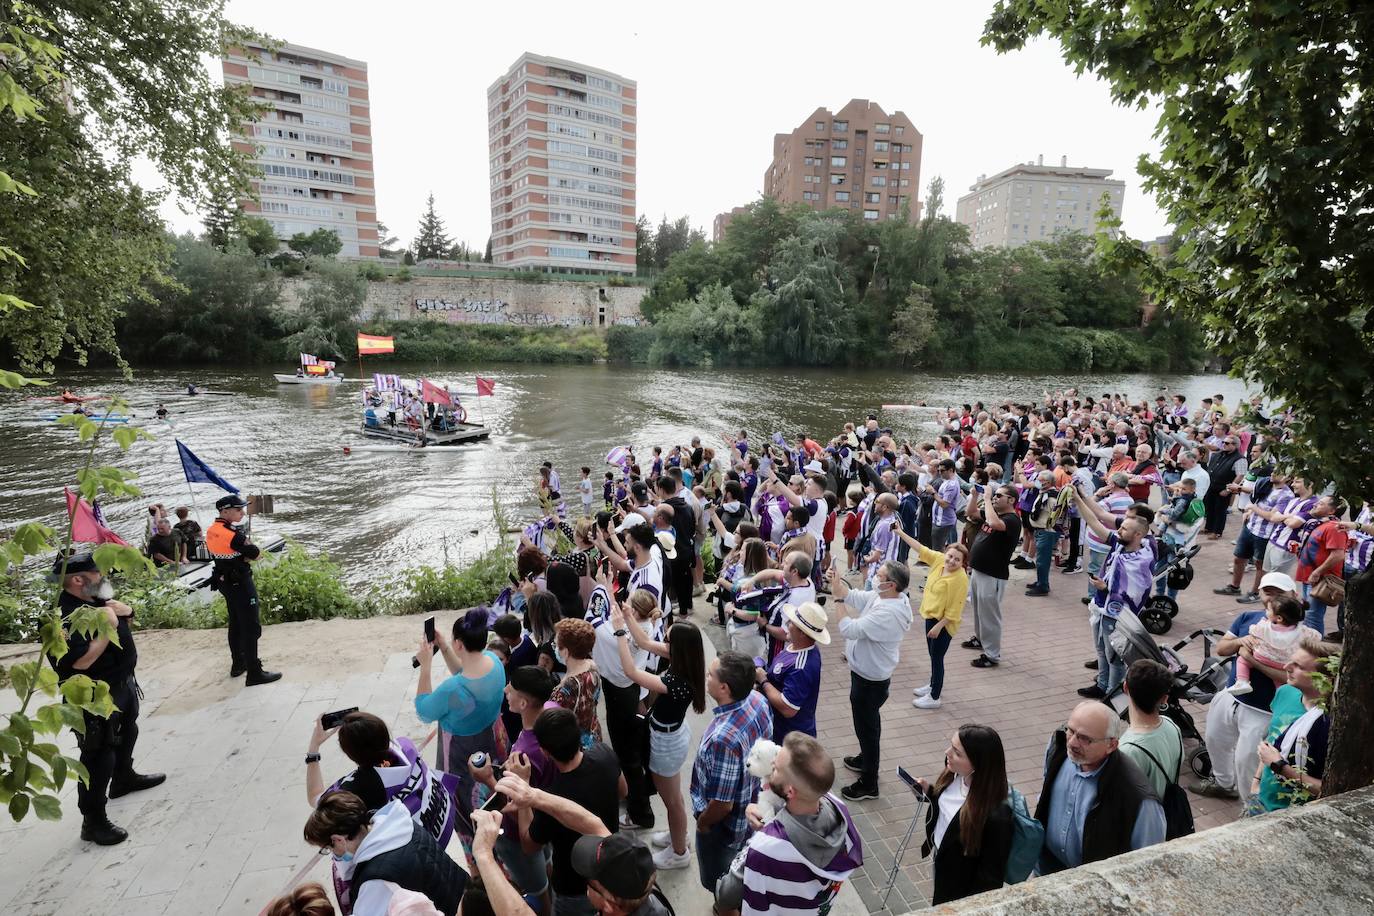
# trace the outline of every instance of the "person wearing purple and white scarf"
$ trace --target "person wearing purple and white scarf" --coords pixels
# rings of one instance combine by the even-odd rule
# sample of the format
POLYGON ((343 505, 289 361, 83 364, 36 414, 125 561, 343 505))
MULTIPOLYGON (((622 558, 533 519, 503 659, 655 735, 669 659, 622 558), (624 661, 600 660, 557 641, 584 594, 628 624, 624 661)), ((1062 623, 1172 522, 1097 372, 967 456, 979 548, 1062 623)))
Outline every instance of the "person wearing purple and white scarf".
POLYGON ((1079 695, 1093 699, 1104 699, 1121 684, 1125 677, 1125 662, 1111 646, 1110 639, 1123 609, 1138 613, 1148 598, 1153 582, 1152 570, 1155 560, 1155 547, 1152 539, 1147 538, 1150 521, 1136 514, 1127 515, 1113 533, 1093 512, 1083 512, 1083 522, 1108 544, 1108 552, 1098 577, 1089 577, 1096 591, 1090 606, 1090 625, 1097 653, 1098 672, 1095 684, 1078 691, 1079 695))

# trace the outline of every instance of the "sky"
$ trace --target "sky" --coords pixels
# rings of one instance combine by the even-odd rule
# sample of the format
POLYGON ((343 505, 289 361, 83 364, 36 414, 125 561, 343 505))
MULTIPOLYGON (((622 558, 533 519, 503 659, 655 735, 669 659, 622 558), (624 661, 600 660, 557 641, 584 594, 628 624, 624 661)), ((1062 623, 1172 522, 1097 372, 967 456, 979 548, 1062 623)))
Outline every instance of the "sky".
MULTIPOLYGON (((1142 192, 1135 162, 1159 147, 1151 137, 1157 113, 1117 107, 1103 82, 1075 75, 1051 42, 1042 41, 1003 56, 978 43, 992 0, 918 0, 851 7, 831 3, 719 2, 701 0, 687 5, 607 2, 578 6, 534 0, 512 7, 501 4, 276 0, 229 0, 227 17, 289 42, 339 53, 368 63, 378 216, 404 244, 412 239, 430 191, 453 239, 481 249, 490 235, 486 90, 525 51, 577 61, 619 74, 638 83, 637 209, 654 223, 684 215, 709 235, 714 215, 759 197, 775 134, 796 129, 819 106, 835 111, 856 97, 905 113, 924 137, 920 199, 933 176, 945 179, 945 213, 976 179, 1043 155, 1045 163, 1110 168, 1126 185, 1122 227, 1131 236, 1148 240, 1169 231, 1164 216, 1142 192)), ((168 200, 162 213, 177 231, 199 229, 199 219, 168 200)))

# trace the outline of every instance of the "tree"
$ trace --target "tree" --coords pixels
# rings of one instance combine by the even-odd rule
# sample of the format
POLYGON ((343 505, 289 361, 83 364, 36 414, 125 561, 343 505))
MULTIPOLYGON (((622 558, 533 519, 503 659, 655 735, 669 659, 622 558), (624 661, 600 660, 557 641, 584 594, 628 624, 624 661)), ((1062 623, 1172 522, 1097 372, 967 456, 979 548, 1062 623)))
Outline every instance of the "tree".
POLYGON ((483 257, 483 262, 489 264, 493 263, 492 249, 493 245, 492 238, 489 236, 483 257))
POLYGON ((342 243, 335 231, 320 227, 308 234, 304 233, 296 233, 287 242, 288 248, 303 257, 332 258, 342 250, 342 243))
POLYGON ((23 367, 51 369, 56 356, 68 349, 83 363, 92 349, 115 353, 113 322, 144 280, 156 280, 169 250, 155 211, 159 199, 136 188, 128 177, 128 164, 138 155, 153 161, 174 191, 197 205, 205 204, 215 188, 247 193, 252 160, 229 145, 230 134, 257 108, 245 92, 223 88, 211 78, 200 58, 221 56, 226 48, 261 41, 261 35, 228 23, 217 0, 188 0, 172 5, 146 0, 108 4, 95 0, 8 2, 0 10, 5 37, 0 133, 5 180, 0 180, 0 193, 10 192, 11 175, 33 199, 17 207, 7 193, 0 205, 0 240, 19 260, 6 256, 0 272, 0 289, 34 305, 21 318, 0 325, 0 339, 9 343, 23 367))
POLYGON ((891 331, 888 345, 891 352, 899 358, 903 366, 908 366, 920 358, 935 335, 937 317, 929 289, 913 283, 906 301, 894 312, 891 323, 891 331))
POLYGON ((379 257, 387 259, 396 257, 397 251, 394 246, 398 244, 399 240, 384 223, 379 220, 377 224, 379 257))
POLYGON ((243 242, 254 255, 261 258, 270 256, 276 253, 281 245, 272 224, 260 216, 244 216, 240 222, 239 231, 243 242))
POLYGON ((284 352, 307 352, 335 358, 344 358, 356 352, 353 336, 367 293, 367 284, 352 265, 330 260, 311 260, 309 276, 297 313, 292 318, 290 325, 291 334, 283 342, 284 352))
POLYGON ((238 231, 241 218, 237 200, 231 189, 224 187, 213 191, 203 210, 202 226, 204 226, 206 239, 211 245, 222 251, 228 247, 230 240, 238 231))
POLYGON ((635 223, 636 233, 636 265, 638 271, 643 272, 650 270, 655 266, 654 237, 647 216, 641 214, 635 223))
POLYGON ((444 222, 436 213, 434 195, 430 193, 427 200, 427 207, 419 222, 416 238, 412 246, 417 260, 442 259, 448 255, 452 242, 448 236, 444 222))
MULTIPOLYGON (((1020 48, 1034 36, 1057 39, 1069 64, 1105 80, 1120 105, 1157 105, 1160 156, 1142 156, 1137 169, 1182 240, 1167 271, 1126 238, 1102 241, 1109 255, 1140 270, 1146 288, 1167 311, 1202 323, 1210 351, 1230 362, 1232 371, 1293 412, 1292 437, 1282 451, 1295 469, 1355 500, 1374 500, 1374 415, 1367 407, 1374 399, 1374 327, 1369 292, 1374 273, 1369 177, 1374 171, 1374 120, 1368 116, 1374 73, 1368 66, 1374 27, 1367 5, 1341 0, 1311 0, 1301 5, 1263 0, 1224 5, 1168 0, 1147 4, 1084 0, 1070 5, 998 0, 982 40, 1003 52, 1020 48)), ((1371 567, 1349 585, 1344 644, 1323 794, 1374 784, 1374 759, 1365 736, 1374 712, 1374 572, 1371 567)))

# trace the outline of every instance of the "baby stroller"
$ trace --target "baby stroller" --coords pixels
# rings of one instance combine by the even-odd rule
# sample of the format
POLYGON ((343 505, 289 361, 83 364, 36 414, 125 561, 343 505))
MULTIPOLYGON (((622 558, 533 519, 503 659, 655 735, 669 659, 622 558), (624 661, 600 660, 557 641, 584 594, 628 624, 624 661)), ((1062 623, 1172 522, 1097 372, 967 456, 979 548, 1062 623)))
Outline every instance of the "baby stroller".
POLYGON ((1193 572, 1190 561, 1200 550, 1200 545, 1192 543, 1177 550, 1168 562, 1155 571, 1151 585, 1151 594, 1139 613, 1140 621, 1151 634, 1162 635, 1171 629, 1173 619, 1179 612, 1178 602, 1170 596, 1154 593, 1154 587, 1164 580, 1169 587, 1182 591, 1192 582, 1193 572))
MULTIPOLYGON (((1211 775, 1211 761, 1193 717, 1182 705, 1184 699, 1205 706, 1227 683, 1229 666, 1234 663, 1234 657, 1217 657, 1214 652, 1215 645, 1226 633, 1216 629, 1200 629, 1172 646, 1157 645, 1140 618, 1128 609, 1121 611, 1116 627, 1109 638, 1112 648, 1128 666, 1138 659, 1150 659, 1166 666, 1174 677, 1161 713, 1178 726, 1185 741, 1190 739, 1197 745, 1187 758, 1188 767, 1201 779, 1211 775), (1195 672, 1180 654, 1186 646, 1201 638, 1202 660, 1195 672)), ((1129 702, 1120 684, 1103 701, 1126 718, 1129 702)))

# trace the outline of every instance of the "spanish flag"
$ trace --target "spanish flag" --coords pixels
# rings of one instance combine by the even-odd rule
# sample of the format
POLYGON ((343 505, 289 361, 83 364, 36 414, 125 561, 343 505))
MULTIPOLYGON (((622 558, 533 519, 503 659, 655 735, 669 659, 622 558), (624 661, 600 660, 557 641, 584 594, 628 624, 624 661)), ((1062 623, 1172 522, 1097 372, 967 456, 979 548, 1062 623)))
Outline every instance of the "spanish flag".
POLYGON ((361 334, 357 338, 357 344, 359 355, 385 354, 394 352, 394 338, 361 334))

